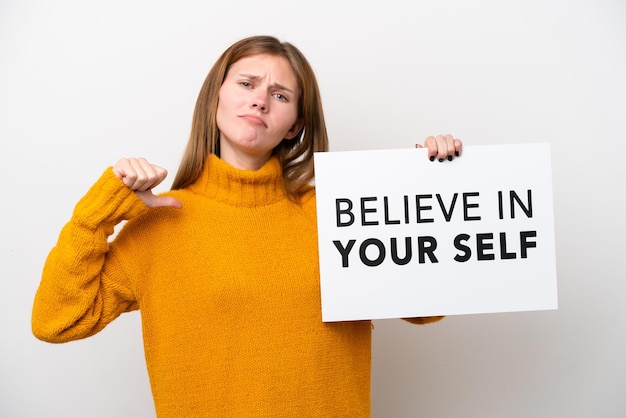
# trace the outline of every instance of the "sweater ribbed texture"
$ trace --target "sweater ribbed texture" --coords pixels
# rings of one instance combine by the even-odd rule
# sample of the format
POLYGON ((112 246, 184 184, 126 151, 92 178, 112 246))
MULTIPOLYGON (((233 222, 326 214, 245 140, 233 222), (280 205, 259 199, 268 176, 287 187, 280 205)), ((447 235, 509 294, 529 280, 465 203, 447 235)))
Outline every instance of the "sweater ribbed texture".
POLYGON ((158 417, 370 417, 370 372, 371 326, 369 321, 322 323, 321 314, 314 189, 296 204, 285 196, 279 161, 273 158, 258 171, 237 170, 211 154, 201 177, 186 189, 167 193, 182 201, 183 209, 163 208, 149 209, 108 169, 79 203, 48 257, 33 308, 33 331, 39 338, 52 342, 64 342, 94 335, 123 312, 140 309, 147 366, 158 417), (115 225, 125 219, 129 219, 115 239, 107 242, 115 225))

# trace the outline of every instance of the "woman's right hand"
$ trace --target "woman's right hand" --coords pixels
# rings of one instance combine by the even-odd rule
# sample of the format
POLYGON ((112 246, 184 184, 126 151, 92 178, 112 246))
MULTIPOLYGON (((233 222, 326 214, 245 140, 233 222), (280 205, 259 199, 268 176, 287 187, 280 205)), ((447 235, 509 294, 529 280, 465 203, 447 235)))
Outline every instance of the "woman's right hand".
POLYGON ((114 174, 123 181, 125 185, 135 192, 145 205, 152 208, 157 207, 166 207, 181 208, 182 204, 175 198, 168 196, 161 196, 152 194, 152 189, 161 183, 167 177, 167 170, 161 167, 151 164, 145 158, 123 158, 118 161, 113 168, 114 174))

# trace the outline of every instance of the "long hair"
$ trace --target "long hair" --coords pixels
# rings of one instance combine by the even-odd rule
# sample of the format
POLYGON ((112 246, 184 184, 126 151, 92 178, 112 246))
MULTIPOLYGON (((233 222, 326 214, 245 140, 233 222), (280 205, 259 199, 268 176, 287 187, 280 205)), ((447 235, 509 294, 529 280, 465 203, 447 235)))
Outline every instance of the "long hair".
POLYGON ((182 189, 195 182, 200 175, 210 153, 219 155, 219 132, 216 120, 219 91, 231 65, 245 57, 261 54, 268 54, 286 58, 295 72, 301 92, 298 105, 299 111, 298 117, 304 122, 302 130, 294 139, 281 141, 272 152, 280 159, 286 192, 290 198, 294 198, 307 190, 314 177, 313 156, 314 152, 328 151, 328 138, 317 79, 311 66, 303 54, 294 46, 287 42, 280 42, 277 38, 270 36, 253 36, 241 40, 230 46, 215 63, 205 79, 197 99, 192 121, 190 137, 171 189, 182 189))

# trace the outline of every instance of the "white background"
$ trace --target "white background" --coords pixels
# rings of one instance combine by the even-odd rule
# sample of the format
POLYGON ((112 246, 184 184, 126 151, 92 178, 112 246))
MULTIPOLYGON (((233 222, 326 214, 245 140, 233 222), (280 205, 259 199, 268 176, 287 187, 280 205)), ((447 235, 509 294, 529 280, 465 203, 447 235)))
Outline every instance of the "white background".
POLYGON ((0 221, 0 417, 151 417, 154 413, 143 357, 138 313, 124 315, 96 337, 59 346, 39 342, 30 333, 30 310, 44 260, 77 200, 107 166, 124 156, 145 156, 175 172, 187 138, 195 99, 205 75, 219 54, 234 41, 252 34, 273 34, 298 46, 309 58, 319 77, 333 150, 407 147, 431 134, 451 132, 471 145, 550 141, 552 148, 559 303, 558 311, 456 316, 422 328, 396 320, 375 321, 373 347, 373 416, 381 418, 623 417, 625 413, 626 347, 625 189, 626 5, 622 0, 424 1, 297 2, 293 1, 70 1, 0 0, 0 221))

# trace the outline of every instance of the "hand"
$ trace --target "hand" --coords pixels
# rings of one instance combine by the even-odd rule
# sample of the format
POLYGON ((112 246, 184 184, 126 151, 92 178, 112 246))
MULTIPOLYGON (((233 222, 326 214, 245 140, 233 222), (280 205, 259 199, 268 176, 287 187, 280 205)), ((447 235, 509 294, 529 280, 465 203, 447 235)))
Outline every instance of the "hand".
POLYGON ((182 204, 177 199, 167 196, 158 196, 153 194, 151 190, 162 182, 167 177, 167 170, 158 166, 151 164, 144 158, 123 158, 118 161, 113 168, 114 174, 123 181, 126 186, 137 193, 138 197, 149 207, 166 207, 181 208, 182 204))
POLYGON ((424 145, 416 144, 416 148, 428 148, 428 156, 431 161, 438 159, 441 163, 446 159, 450 161, 456 157, 460 156, 462 152, 462 144, 461 140, 455 139, 452 135, 449 134, 445 135, 437 135, 436 137, 430 136, 424 141, 424 145))

